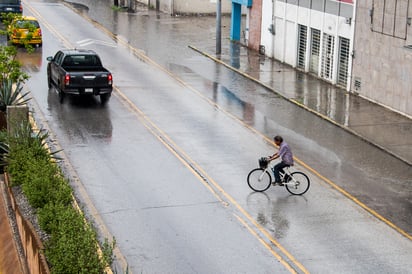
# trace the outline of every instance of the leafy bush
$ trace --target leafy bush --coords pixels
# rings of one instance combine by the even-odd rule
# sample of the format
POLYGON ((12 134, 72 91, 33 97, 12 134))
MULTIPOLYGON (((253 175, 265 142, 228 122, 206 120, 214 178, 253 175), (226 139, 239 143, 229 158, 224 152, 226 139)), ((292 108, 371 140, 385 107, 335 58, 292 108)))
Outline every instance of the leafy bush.
POLYGON ((96 235, 90 224, 86 224, 83 217, 72 207, 61 207, 61 205, 47 207, 48 209, 55 213, 53 219, 49 224, 52 236, 46 246, 46 256, 51 265, 52 273, 102 273, 106 265, 104 261, 100 259, 98 253, 96 252, 98 248, 96 239, 96 235))
POLYGON ((19 82, 25 82, 29 78, 28 74, 21 70, 21 63, 16 59, 17 51, 16 47, 12 46, 0 46, 0 81, 3 81, 5 79, 9 79, 16 83, 19 82))
POLYGON ((33 165, 34 168, 37 169, 37 173, 34 173, 31 179, 28 183, 22 185, 22 188, 31 205, 36 208, 42 208, 49 203, 53 203, 57 202, 64 205, 70 205, 72 198, 72 191, 68 183, 64 178, 60 176, 58 170, 56 166, 46 166, 41 163, 37 165, 33 165))
POLYGON ((43 165, 43 166, 50 167, 50 162, 54 154, 47 151, 44 146, 48 135, 40 132, 35 135, 33 135, 29 124, 16 125, 17 129, 14 131, 14 135, 6 137, 8 145, 8 152, 4 160, 7 167, 8 172, 14 176, 11 179, 14 185, 25 185, 30 183, 33 178, 39 173, 38 168, 43 165))
POLYGON ((109 244, 106 240, 102 247, 102 256, 98 252, 98 242, 96 233, 90 223, 86 221, 81 212, 72 207, 72 190, 67 179, 63 177, 60 168, 52 161, 54 154, 49 152, 44 146, 47 135, 43 133, 33 134, 28 125, 24 125, 15 132, 14 136, 7 136, 8 152, 6 156, 6 170, 10 175, 12 184, 21 185, 23 190, 31 205, 37 209, 40 226, 49 235, 49 239, 45 244, 45 254, 51 268, 52 273, 103 273, 106 266, 111 263, 114 243, 109 244))

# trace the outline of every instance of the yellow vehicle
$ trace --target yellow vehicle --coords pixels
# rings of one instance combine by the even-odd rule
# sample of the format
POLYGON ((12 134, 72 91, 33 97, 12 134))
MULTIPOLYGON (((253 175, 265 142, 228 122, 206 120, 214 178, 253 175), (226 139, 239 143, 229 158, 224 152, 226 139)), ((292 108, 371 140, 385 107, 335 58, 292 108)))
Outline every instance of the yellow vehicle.
POLYGON ((41 46, 42 44, 42 34, 40 26, 36 18, 29 16, 25 16, 17 18, 13 21, 9 27, 9 38, 13 44, 19 44, 24 45, 29 44, 41 46))

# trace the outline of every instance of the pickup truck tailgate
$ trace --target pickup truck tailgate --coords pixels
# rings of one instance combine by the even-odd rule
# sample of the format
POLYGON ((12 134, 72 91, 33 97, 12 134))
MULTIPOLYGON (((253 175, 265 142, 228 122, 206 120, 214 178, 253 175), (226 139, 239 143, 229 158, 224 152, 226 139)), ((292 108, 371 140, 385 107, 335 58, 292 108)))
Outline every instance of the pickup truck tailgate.
POLYGON ((70 88, 98 88, 107 87, 110 81, 110 85, 111 83, 111 74, 107 72, 108 73, 102 72, 88 72, 80 74, 73 73, 69 73, 70 76, 69 83, 70 88))

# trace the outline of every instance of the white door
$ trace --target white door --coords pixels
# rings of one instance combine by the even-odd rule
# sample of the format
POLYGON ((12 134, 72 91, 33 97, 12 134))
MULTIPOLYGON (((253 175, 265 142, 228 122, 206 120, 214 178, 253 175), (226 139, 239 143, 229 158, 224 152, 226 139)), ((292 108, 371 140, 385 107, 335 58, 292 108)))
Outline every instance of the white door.
POLYGON ((286 22, 286 34, 284 38, 285 44, 285 53, 284 62, 293 66, 294 67, 296 67, 297 39, 297 35, 296 26, 295 22, 287 21, 286 22))
POLYGON ((284 20, 280 18, 276 17, 275 20, 275 29, 274 48, 274 55, 273 53, 274 58, 279 60, 283 62, 284 60, 284 53, 285 35, 285 31, 284 20))
POLYGON ((325 80, 332 81, 333 79, 334 56, 334 46, 335 40, 333 36, 325 33, 323 37, 322 56, 321 77, 325 79, 325 80))

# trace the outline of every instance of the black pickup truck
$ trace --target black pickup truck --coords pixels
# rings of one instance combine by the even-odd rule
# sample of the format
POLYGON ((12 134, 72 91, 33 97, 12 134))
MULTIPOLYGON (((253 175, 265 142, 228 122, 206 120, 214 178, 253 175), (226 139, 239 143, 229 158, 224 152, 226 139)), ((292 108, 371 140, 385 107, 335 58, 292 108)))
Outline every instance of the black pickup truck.
POLYGON ((99 95, 102 104, 105 104, 110 98, 112 90, 113 79, 112 75, 107 69, 103 67, 99 57, 93 50, 75 49, 68 50, 61 50, 56 53, 54 57, 47 57, 48 63, 47 71, 48 83, 49 89, 54 84, 57 88, 61 103, 63 100, 64 96, 68 94, 75 95, 99 95))

